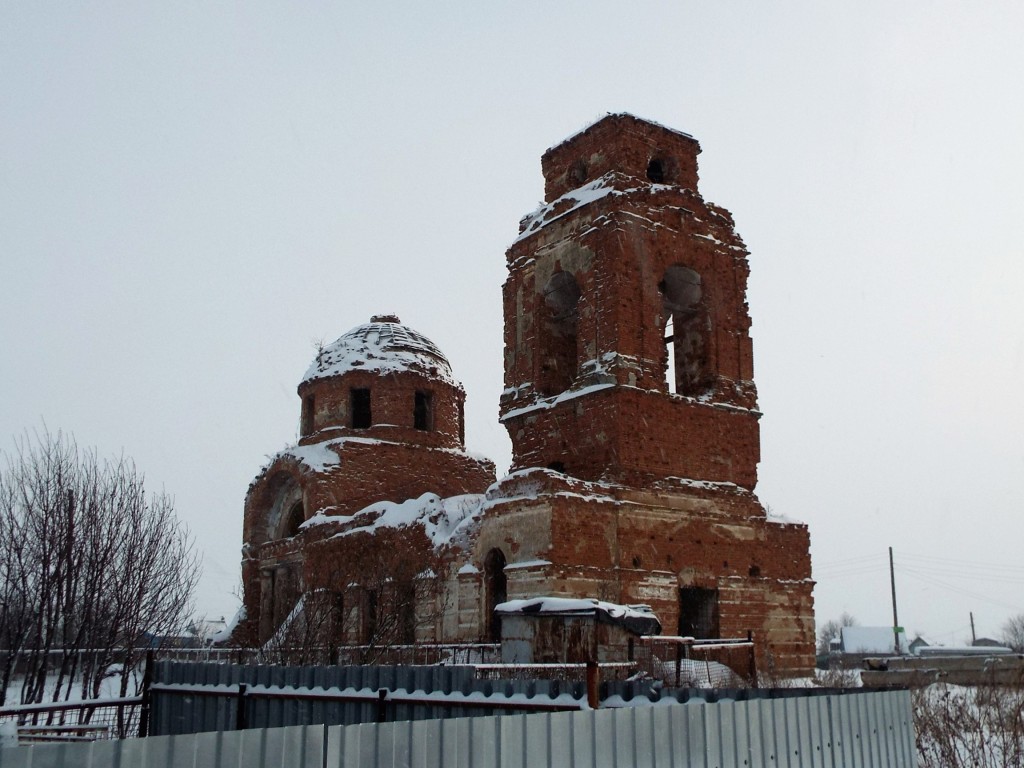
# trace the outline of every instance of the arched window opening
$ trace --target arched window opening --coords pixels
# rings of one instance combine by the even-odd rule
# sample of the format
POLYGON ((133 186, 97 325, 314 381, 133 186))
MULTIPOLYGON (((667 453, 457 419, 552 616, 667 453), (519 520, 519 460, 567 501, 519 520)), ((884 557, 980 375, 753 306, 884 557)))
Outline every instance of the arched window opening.
POLYGON ((298 500, 289 510, 286 516, 281 538, 290 538, 296 535, 300 532, 302 524, 305 520, 304 508, 301 500, 298 500))
POLYGON ((666 385, 670 394, 678 393, 676 375, 676 368, 674 336, 674 317, 670 314, 667 318, 664 341, 667 352, 667 363, 665 373, 666 385))
POLYGON ((366 388, 353 388, 350 395, 351 401, 351 426, 355 429, 362 429, 369 428, 372 423, 371 404, 370 389, 366 388))
POLYGON ((577 187, 581 186, 586 181, 587 175, 587 165, 585 161, 580 159, 573 163, 569 171, 569 178, 573 184, 577 187))
POLYGON ((667 317, 664 340, 666 347, 666 384, 669 392, 692 396, 706 392, 712 383, 708 362, 707 338, 709 333, 709 321, 705 307, 701 277, 696 271, 680 265, 673 265, 667 269, 659 288, 663 296, 664 312, 667 317))
POLYGON ((422 391, 416 391, 414 399, 414 427, 418 430, 429 431, 433 429, 433 418, 432 397, 430 392, 422 391))
POLYGON ((363 593, 360 628, 361 639, 362 643, 368 645, 373 644, 378 627, 378 597, 376 592, 366 589, 363 593))
POLYGON ((261 522, 258 533, 253 542, 260 544, 270 541, 289 538, 298 533, 298 527, 305 520, 303 502, 303 489, 292 475, 285 471, 275 473, 267 482, 265 499, 270 504, 261 522))
POLYGON ((416 595, 415 584, 404 584, 396 586, 397 593, 396 598, 399 620, 397 641, 402 644, 411 644, 416 642, 416 595))
POLYGON ((333 591, 328 594, 329 604, 330 640, 334 643, 339 643, 344 641, 345 616, 345 610, 346 606, 344 593, 340 591, 333 591))
POLYGON ((572 274, 564 272, 555 272, 543 287, 544 308, 546 312, 540 323, 540 369, 538 379, 538 389, 541 394, 547 396, 558 394, 568 389, 575 378, 578 368, 577 347, 578 304, 581 290, 572 274))
POLYGON ((654 158, 649 161, 646 173, 648 180, 654 183, 664 183, 665 179, 665 167, 663 161, 660 159, 654 158))
POLYGON ((313 393, 303 398, 301 415, 300 434, 305 437, 314 431, 314 411, 315 401, 313 393))
POLYGON ((507 577, 505 573, 506 559, 504 553, 497 547, 488 552, 484 564, 484 571, 487 619, 487 636, 491 642, 501 642, 501 617, 495 613, 495 607, 507 600, 507 577))

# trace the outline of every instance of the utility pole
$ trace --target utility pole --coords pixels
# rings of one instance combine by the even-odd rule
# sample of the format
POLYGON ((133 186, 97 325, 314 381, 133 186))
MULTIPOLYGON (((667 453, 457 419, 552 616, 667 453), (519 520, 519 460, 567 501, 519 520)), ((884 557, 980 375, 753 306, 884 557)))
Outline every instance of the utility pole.
POLYGON ((897 611, 896 591, 894 573, 893 550, 891 546, 889 548, 890 574, 892 601, 893 615, 894 649, 896 655, 900 655, 899 632, 899 625, 897 611))
POLYGON ((971 630, 972 636, 972 646, 976 643, 975 623, 974 625, 973 611, 969 613, 970 619, 971 630))

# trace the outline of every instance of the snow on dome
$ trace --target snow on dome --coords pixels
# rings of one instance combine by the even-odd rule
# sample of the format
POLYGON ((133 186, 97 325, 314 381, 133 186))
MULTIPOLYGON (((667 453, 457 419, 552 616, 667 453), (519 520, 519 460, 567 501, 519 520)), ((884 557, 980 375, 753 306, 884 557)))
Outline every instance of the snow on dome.
POLYGON ((401 323, 397 315, 375 315, 370 322, 352 329, 321 350, 303 377, 301 384, 317 379, 341 375, 354 371, 369 371, 381 374, 409 371, 439 379, 455 386, 460 386, 453 376, 449 362, 440 350, 430 339, 401 323))

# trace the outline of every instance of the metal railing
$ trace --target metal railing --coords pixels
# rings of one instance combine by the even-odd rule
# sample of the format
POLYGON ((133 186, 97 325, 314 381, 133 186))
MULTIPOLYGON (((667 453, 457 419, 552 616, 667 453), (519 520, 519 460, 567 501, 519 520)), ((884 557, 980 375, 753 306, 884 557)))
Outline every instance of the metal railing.
POLYGON ((641 636, 634 644, 631 657, 644 675, 672 686, 709 687, 729 687, 746 686, 757 687, 755 648, 752 636, 749 632, 746 638, 703 639, 681 636, 641 636))
POLYGON ((144 728, 140 733, 140 726, 146 719, 143 712, 145 696, 97 699, 77 702, 66 702, 20 705, 0 708, 0 722, 14 721, 17 725, 19 741, 24 743, 51 741, 90 741, 141 735, 145 735, 144 728))

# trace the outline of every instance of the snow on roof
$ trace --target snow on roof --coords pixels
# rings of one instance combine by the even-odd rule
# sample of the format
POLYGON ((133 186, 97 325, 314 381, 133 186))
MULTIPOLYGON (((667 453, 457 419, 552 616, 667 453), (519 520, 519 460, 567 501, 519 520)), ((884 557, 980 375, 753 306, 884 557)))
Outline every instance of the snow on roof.
POLYGON ((655 121, 639 117, 628 112, 607 112, 584 126, 574 133, 548 148, 546 152, 550 152, 582 135, 595 126, 609 119, 621 118, 625 118, 660 128, 688 139, 696 140, 692 135, 683 131, 669 127, 655 121))
POLYGON ((280 452, 277 456, 291 456, 315 472, 320 473, 326 471, 328 467, 340 464, 339 454, 329 446, 336 445, 340 447, 345 440, 337 440, 332 442, 316 443, 303 446, 291 446, 280 452))
POLYGON ((337 376, 354 371, 368 371, 384 374, 409 371, 439 379, 455 386, 460 386, 453 376, 449 362, 437 346, 427 337, 407 326, 401 324, 396 315, 373 316, 370 322, 352 329, 322 349, 306 372, 300 385, 316 379, 337 376))
POLYGON ((232 619, 218 631, 213 634, 209 637, 210 642, 214 644, 220 644, 228 641, 239 623, 247 618, 246 610, 243 603, 238 609, 232 619))
POLYGON ((660 634, 662 625, 648 605, 621 605, 598 600, 593 598, 571 598, 544 596, 527 599, 513 600, 498 604, 495 608, 495 612, 506 615, 593 616, 600 622, 620 625, 637 634, 660 634))
POLYGON ((926 657, 971 656, 1013 655, 1013 649, 1003 646, 974 646, 920 646, 915 651, 915 655, 926 657))
POLYGON ((484 498, 483 494, 466 494, 443 499, 433 493, 425 493, 419 497, 402 502, 380 501, 370 505, 351 515, 330 515, 320 511, 304 522, 302 528, 331 524, 345 527, 334 536, 342 537, 358 533, 372 533, 382 528, 398 528, 420 524, 436 548, 448 544, 461 526, 479 515, 484 498))
POLYGON ((529 405, 509 411, 498 419, 502 422, 540 409, 550 409, 563 402, 590 394, 594 392, 615 387, 615 382, 604 382, 585 386, 578 389, 570 389, 551 397, 537 400, 529 405))
MULTIPOLYGON (((892 627, 874 627, 848 626, 841 629, 842 650, 846 653, 894 654, 894 633, 892 627)), ((909 654, 909 647, 905 633, 901 630, 899 634, 900 653, 909 654)))

